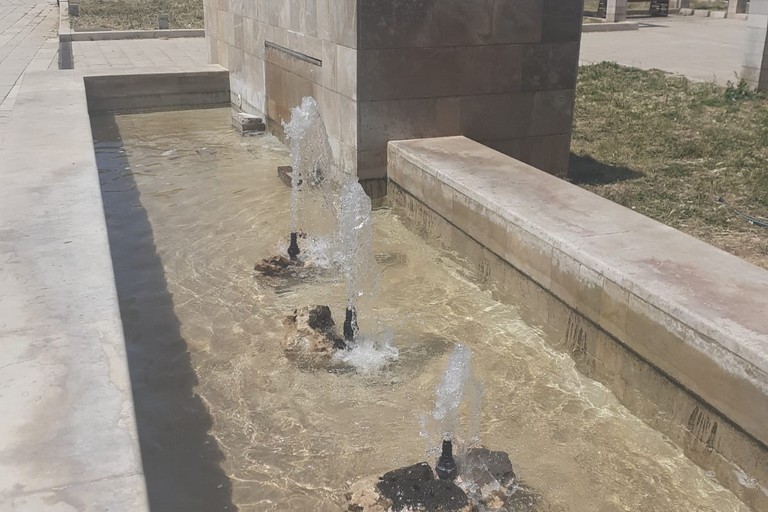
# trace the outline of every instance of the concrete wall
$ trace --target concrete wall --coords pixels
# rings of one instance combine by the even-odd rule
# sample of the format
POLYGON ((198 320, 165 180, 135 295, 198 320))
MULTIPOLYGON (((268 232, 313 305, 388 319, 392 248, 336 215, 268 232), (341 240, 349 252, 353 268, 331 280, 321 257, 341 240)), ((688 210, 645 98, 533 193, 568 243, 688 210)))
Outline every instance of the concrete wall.
POLYGON ((315 96, 324 114, 337 158, 356 169, 361 180, 382 182, 386 174, 386 142, 392 139, 464 134, 551 173, 564 176, 567 170, 581 28, 583 0, 428 0, 413 2, 390 0, 260 0, 255 3, 242 0, 205 0, 206 28, 211 61, 230 68, 234 104, 249 112, 266 115, 268 123, 276 132, 305 94, 315 96))
POLYGON ((541 327, 553 344, 571 354, 582 372, 607 384, 627 407, 680 445, 694 461, 716 474, 717 478, 756 510, 768 510, 768 388, 768 295, 768 272, 698 240, 463 137, 390 142, 389 147, 390 202, 425 234, 463 255, 502 298, 517 306, 526 322, 541 327))

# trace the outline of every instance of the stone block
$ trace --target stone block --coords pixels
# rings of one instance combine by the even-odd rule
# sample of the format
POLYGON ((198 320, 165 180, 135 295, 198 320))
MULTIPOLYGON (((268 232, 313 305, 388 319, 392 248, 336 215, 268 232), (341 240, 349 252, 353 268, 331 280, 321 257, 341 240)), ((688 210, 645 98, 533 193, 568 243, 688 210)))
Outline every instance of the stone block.
POLYGON ((682 8, 679 10, 679 14, 682 16, 693 16, 694 12, 695 11, 691 8, 682 8))
POLYGON ((721 19, 725 19, 727 16, 727 11, 710 11, 710 18, 721 19))
POLYGON ((322 40, 322 58, 321 83, 323 86, 332 90, 338 90, 337 85, 337 46, 330 41, 322 40))
POLYGON ((336 90, 345 96, 352 99, 358 99, 358 96, 360 87, 358 79, 360 75, 360 69, 358 69, 358 51, 352 48, 340 45, 336 45, 336 90))
POLYGON ((339 116, 340 118, 340 137, 341 141, 353 147, 357 147, 358 143, 358 102, 339 94, 340 110, 339 116))
MULTIPOLYGON (((571 136, 570 131, 566 133, 526 138, 526 144, 528 148, 528 152, 524 160, 528 164, 541 170, 559 177, 565 178, 568 173, 571 136)), ((570 130, 570 123, 568 127, 570 130)))
POLYGON ((709 17, 710 15, 710 10, 706 9, 694 9, 693 14, 694 17, 709 17))
POLYGON ((506 94, 473 96, 461 98, 461 132, 468 137, 479 141, 507 139, 525 136, 531 123, 535 97, 533 93, 526 93, 522 94, 506 94))
POLYGON ((358 177, 361 181, 366 180, 387 178, 387 153, 386 149, 377 149, 375 150, 361 150, 357 152, 357 163, 358 177))
POLYGON ((436 124, 436 100, 432 98, 419 99, 395 100, 365 102, 361 101, 358 105, 359 119, 359 150, 373 150, 384 152, 388 141, 393 140, 428 137, 438 135, 436 124))
POLYGON ((328 19, 330 40, 340 45, 350 48, 357 48, 357 0, 329 0, 329 12, 328 19))
POLYGON ((523 45, 488 45, 484 46, 475 46, 459 47, 455 49, 456 54, 453 66, 457 69, 453 80, 457 81, 459 95, 476 95, 500 93, 507 93, 521 90, 522 86, 523 61, 524 49, 523 45))
POLYGON ((232 121, 233 125, 238 132, 242 134, 265 132, 266 127, 263 121, 260 117, 242 112, 233 112, 232 121))
POLYGON ((461 98, 457 97, 436 98, 435 107, 435 122, 436 132, 445 135, 457 135, 461 133, 461 98))
POLYGON ((491 43, 493 36, 493 0, 477 0, 469 2, 465 0, 427 0, 416 2, 400 2, 392 0, 360 0, 360 49, 451 46, 491 43))
POLYGON ((529 130, 528 134, 532 136, 570 133, 572 124, 575 92, 572 88, 567 90, 545 91, 536 92, 535 95, 529 130))
MULTIPOLYGON (((494 44, 517 43, 515 44, 527 43, 531 44, 540 42, 547 30, 547 18, 548 14, 544 12, 546 2, 538 0, 495 1, 492 25, 493 36, 492 40, 494 44)), ((566 0, 559 0, 557 7, 562 3, 567 3, 566 0)), ((551 26, 550 31, 555 28, 551 26)), ((579 25, 581 21, 579 17, 579 25)))
POLYGON ((569 43, 545 44, 527 46, 523 55, 522 74, 522 91, 538 91, 543 90, 575 88, 578 66, 579 43, 569 43))
POLYGON ((567 42, 578 43, 581 35, 582 20, 584 4, 583 0, 543 0, 543 7, 542 33, 541 42, 546 43, 565 43, 567 42))
POLYGON ((360 101, 455 96, 459 93, 460 78, 456 60, 456 48, 395 48, 379 50, 359 50, 358 91, 360 101))
POLYGON ((233 46, 234 46, 241 50, 245 50, 244 31, 244 25, 243 16, 238 14, 233 14, 233 46))

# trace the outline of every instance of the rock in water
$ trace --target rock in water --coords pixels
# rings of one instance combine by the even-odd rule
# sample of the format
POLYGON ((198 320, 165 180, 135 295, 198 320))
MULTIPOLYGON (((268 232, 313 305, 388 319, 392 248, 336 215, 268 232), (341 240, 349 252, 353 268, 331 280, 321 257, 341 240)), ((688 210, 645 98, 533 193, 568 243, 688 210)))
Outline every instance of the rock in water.
POLYGON ((364 480, 353 486, 347 497, 350 503, 348 508, 349 512, 398 512, 402 511, 415 512, 471 512, 472 509, 466 494, 454 482, 436 479, 432 470, 426 461, 418 464, 389 472, 380 478, 371 478, 364 480))
POLYGON ((462 476, 480 486, 498 483, 499 486, 508 487, 514 484, 515 476, 511 462, 507 453, 500 451, 492 451, 485 448, 471 448, 467 452, 464 458, 463 465, 462 476))
POLYGON ((341 337, 337 335, 334 328, 335 324, 329 307, 320 305, 309 307, 303 307, 295 310, 294 314, 285 318, 284 325, 289 329, 283 341, 283 348, 289 355, 330 357, 334 351, 347 348, 341 337))
POLYGON ((275 257, 266 258, 255 264, 254 269, 257 272, 268 277, 277 277, 290 275, 303 266, 302 262, 298 260, 291 260, 283 256, 273 256, 275 257))

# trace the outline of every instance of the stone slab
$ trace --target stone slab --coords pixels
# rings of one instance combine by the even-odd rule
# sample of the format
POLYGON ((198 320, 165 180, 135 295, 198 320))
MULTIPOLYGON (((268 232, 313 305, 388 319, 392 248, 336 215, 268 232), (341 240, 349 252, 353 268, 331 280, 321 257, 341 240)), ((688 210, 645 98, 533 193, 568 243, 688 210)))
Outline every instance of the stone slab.
POLYGON ((0 174, 5 185, 0 192, 0 289, 0 338, 3 344, 0 381, 0 501, 18 512, 49 510, 91 510, 148 511, 124 341, 92 141, 83 77, 73 72, 28 73, 18 95, 0 151, 0 174))
POLYGON ((88 106, 91 111, 132 111, 145 109, 224 106, 230 104, 229 77, 227 71, 217 65, 200 66, 160 72, 154 68, 146 68, 93 72, 84 77, 85 85, 88 95, 88 106))
POLYGON ((768 446, 768 316, 768 272, 691 237, 463 137, 389 142, 389 178, 431 209, 610 334, 673 381, 717 411, 764 446, 768 446))
POLYGON ((70 36, 70 41, 93 41, 116 40, 144 39, 169 38, 185 38, 204 37, 206 32, 202 29, 166 29, 162 30, 144 30, 122 31, 87 31, 79 32, 73 31, 70 36))

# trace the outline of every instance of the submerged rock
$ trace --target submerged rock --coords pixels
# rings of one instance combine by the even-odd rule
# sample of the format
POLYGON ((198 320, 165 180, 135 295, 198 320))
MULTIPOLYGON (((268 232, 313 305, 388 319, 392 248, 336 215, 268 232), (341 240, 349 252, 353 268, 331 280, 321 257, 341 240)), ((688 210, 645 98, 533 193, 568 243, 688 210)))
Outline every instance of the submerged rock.
POLYGON ((254 265, 254 270, 264 276, 271 277, 283 277, 294 274, 305 265, 299 260, 293 260, 281 255, 263 259, 254 265))
POLYGON ((359 482, 353 486, 347 496, 349 502, 348 511, 353 512, 472 512, 468 497, 454 482, 436 479, 431 467, 425 462, 414 465, 389 472, 379 478, 373 477, 359 482))
POLYGON ((492 451, 485 448, 471 448, 460 460, 460 476, 454 481, 437 479, 431 467, 425 462, 391 471, 380 477, 371 477, 354 484, 346 495, 349 512, 487 512, 491 511, 508 512, 543 512, 551 510, 539 494, 518 484, 508 453, 499 451, 492 451))
POLYGON ((287 354, 296 356, 329 357, 337 350, 342 350, 346 348, 346 344, 336 332, 330 308, 322 305, 298 308, 293 314, 286 317, 283 323, 289 329, 283 341, 283 347, 287 354))

